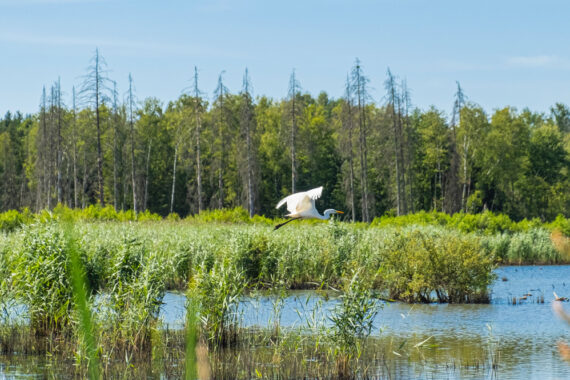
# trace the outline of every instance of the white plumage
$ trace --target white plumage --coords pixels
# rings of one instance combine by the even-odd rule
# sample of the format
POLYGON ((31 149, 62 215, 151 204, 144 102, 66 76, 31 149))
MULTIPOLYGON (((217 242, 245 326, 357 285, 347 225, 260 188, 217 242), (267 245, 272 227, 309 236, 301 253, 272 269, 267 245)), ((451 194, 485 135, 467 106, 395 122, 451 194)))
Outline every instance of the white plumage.
POLYGON ((322 186, 309 190, 308 191, 295 193, 284 198, 278 202, 276 208, 280 208, 287 202, 287 209, 290 213, 285 216, 292 218, 292 219, 284 223, 279 224, 274 228, 276 229, 293 220, 298 219, 308 219, 312 218, 321 219, 329 219, 331 214, 338 213, 342 213, 344 212, 331 209, 325 210, 323 216, 318 212, 315 205, 315 200, 321 197, 323 188, 322 186))
MULTIPOLYGON (((315 200, 321 197, 323 186, 304 192, 295 193, 284 198, 277 204, 276 208, 280 208, 286 201, 287 205, 287 210, 291 213, 286 216, 291 217, 296 217, 305 216, 307 213, 311 215, 314 213, 318 214, 315 204, 315 200)), ((308 214, 307 217, 311 217, 308 214)))

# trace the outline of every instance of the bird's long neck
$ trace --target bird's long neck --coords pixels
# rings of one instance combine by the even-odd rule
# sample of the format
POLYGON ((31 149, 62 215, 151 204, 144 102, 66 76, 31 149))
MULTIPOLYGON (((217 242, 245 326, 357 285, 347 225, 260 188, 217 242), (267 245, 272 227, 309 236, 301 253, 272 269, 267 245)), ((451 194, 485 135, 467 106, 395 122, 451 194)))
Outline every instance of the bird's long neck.
POLYGON ((319 214, 318 215, 319 219, 326 220, 330 219, 330 217, 334 212, 334 210, 330 209, 328 209, 324 211, 323 215, 319 214))

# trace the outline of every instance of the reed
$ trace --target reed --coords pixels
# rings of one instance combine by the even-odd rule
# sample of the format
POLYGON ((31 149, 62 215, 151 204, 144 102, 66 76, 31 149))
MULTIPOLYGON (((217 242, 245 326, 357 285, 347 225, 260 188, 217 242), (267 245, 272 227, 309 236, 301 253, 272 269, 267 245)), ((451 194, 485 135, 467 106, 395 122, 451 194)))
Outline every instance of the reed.
POLYGON ((66 250, 69 256, 73 295, 74 304, 79 318, 78 331, 84 345, 88 364, 88 373, 90 379, 100 379, 100 372, 99 359, 97 353, 97 346, 91 309, 88 304, 89 292, 86 281, 84 268, 82 264, 79 249, 72 225, 68 223, 64 225, 64 237, 66 241, 66 250))
MULTIPOLYGON (((26 306, 22 325, 0 320, 2 350, 7 352, 26 340, 17 348, 23 352, 40 352, 75 357, 76 352, 88 362, 87 376, 107 376, 119 360, 130 364, 176 362, 187 369, 175 372, 176 377, 196 377, 206 367, 215 378, 229 370, 228 348, 244 350, 252 345, 270 347, 270 360, 275 366, 291 365, 286 374, 310 373, 314 376, 364 376, 365 370, 359 361, 366 351, 371 324, 378 307, 375 299, 380 296, 410 302, 489 302, 487 288, 493 279, 492 271, 498 262, 560 262, 564 259, 554 247, 566 236, 551 234, 548 229, 531 227, 517 232, 500 227, 488 227, 502 233, 466 233, 448 225, 370 226, 337 222, 291 224, 275 233, 270 220, 251 221, 238 212, 226 221, 218 222, 224 213, 184 219, 152 220, 132 222, 124 214, 125 222, 109 211, 93 209, 85 213, 97 215, 96 219, 81 219, 73 212, 64 209, 36 216, 34 221, 0 234, 0 307, 6 308, 14 302, 26 306), (282 291, 299 288, 342 289, 341 296, 327 323, 322 321, 325 312, 316 310, 313 325, 304 329, 284 329, 279 325, 282 291), (238 305, 240 300, 254 290, 278 289, 273 322, 257 331, 242 328, 238 305), (158 317, 165 290, 185 290, 188 296, 186 331, 177 333, 164 331, 158 317), (66 214, 74 227, 62 223, 66 214), (222 366, 217 360, 227 360, 222 366)), ((281 373, 268 367, 258 368, 253 363, 241 377, 268 376, 281 373)), ((125 376, 137 376, 140 372, 125 369, 125 376)), ((251 364, 258 359, 250 355, 251 364)))

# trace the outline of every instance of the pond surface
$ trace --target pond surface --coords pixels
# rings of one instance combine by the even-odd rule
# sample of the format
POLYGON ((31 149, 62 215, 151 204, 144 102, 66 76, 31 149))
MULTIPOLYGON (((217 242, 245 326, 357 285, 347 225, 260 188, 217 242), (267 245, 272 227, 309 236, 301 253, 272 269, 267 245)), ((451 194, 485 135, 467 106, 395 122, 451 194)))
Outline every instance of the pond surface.
MULTIPOLYGON (((393 355, 392 360, 408 363, 407 369, 401 365, 397 374, 405 377, 437 379, 474 379, 495 377, 502 379, 570 379, 570 363, 561 362, 556 346, 559 340, 563 339, 570 343, 570 328, 554 315, 551 308, 555 291, 558 296, 570 297, 570 266, 512 266, 497 268, 497 278, 492 287, 491 304, 424 304, 384 303, 374 322, 374 329, 372 335, 384 340, 393 340, 397 349, 403 341, 408 341, 410 346, 430 338, 422 354, 426 360, 419 365, 410 360, 413 355, 393 355), (449 370, 446 366, 474 363, 490 366, 492 354, 497 354, 498 369, 464 368, 459 371, 449 370)), ((281 326, 294 327, 305 326, 315 319, 327 324, 326 314, 338 302, 330 291, 325 298, 312 291, 289 292, 284 299, 280 320, 281 326)), ((245 298, 240 307, 244 326, 269 326, 275 318, 274 307, 277 296, 264 296, 245 298)), ((183 325, 185 296, 169 292, 165 297, 161 315, 165 324, 175 328, 183 325)), ((570 304, 566 303, 566 308, 570 313, 570 304)))
MULTIPOLYGON (((570 344, 570 326, 565 324, 554 315, 551 308, 555 291, 558 296, 570 297, 570 266, 515 266, 497 268, 497 278, 491 289, 491 304, 422 304, 384 303, 374 322, 372 346, 383 350, 383 362, 379 362, 375 352, 364 352, 362 359, 372 358, 370 375, 380 378, 447 379, 477 379, 486 378, 509 379, 570 379, 570 364, 560 360, 556 345, 562 339, 570 344)), ((329 324, 327 313, 338 301, 336 292, 293 291, 283 296, 280 316, 276 316, 275 310, 277 295, 268 293, 252 295, 242 300, 240 307, 242 325, 246 327, 271 327, 277 317, 281 326, 288 328, 303 327, 313 323, 329 324)), ((168 292, 164 298, 160 317, 165 325, 172 329, 182 328, 185 317, 185 298, 183 294, 168 292)), ((0 378, 34 374, 20 362, 0 356, 0 378)), ((565 309, 570 312, 570 304, 565 303, 565 309)))

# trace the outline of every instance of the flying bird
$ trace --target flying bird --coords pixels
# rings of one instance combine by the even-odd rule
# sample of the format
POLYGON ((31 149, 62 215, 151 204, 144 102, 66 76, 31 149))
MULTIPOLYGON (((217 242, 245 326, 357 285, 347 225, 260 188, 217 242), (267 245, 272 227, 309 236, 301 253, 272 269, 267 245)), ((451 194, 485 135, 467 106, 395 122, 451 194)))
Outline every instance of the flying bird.
POLYGON ((332 214, 342 214, 344 212, 333 209, 326 209, 322 215, 317 210, 315 206, 315 200, 321 197, 323 186, 304 192, 295 193, 280 200, 276 207, 278 210, 283 204, 287 203, 287 209, 290 213, 286 215, 290 219, 283 223, 276 225, 274 229, 275 230, 294 220, 303 219, 320 219, 325 220, 329 219, 332 214))

